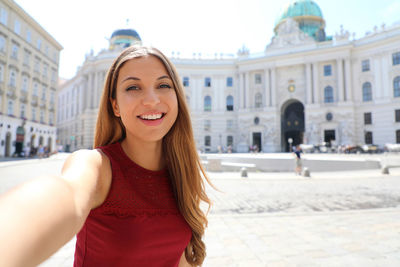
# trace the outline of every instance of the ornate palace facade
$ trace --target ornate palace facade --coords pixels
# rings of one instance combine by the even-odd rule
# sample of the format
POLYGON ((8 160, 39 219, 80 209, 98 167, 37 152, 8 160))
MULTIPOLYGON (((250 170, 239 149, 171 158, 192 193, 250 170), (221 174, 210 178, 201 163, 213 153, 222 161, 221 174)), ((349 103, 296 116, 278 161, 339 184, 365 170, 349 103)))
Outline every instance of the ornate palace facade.
MULTIPOLYGON (((250 146, 255 145, 264 152, 288 151, 290 145, 328 143, 338 145, 351 145, 400 143, 400 24, 380 27, 357 40, 344 30, 332 37, 325 35, 325 23, 321 11, 315 1, 299 0, 286 8, 276 23, 274 36, 263 53, 251 54, 243 47, 234 58, 226 58, 216 55, 212 59, 195 55, 191 58, 181 58, 178 54, 171 57, 178 70, 186 90, 187 100, 191 109, 194 130, 198 148, 204 151, 217 151, 218 147, 232 146, 234 151, 247 152, 250 146)), ((60 112, 58 119, 61 143, 72 150, 91 147, 99 100, 106 71, 123 45, 141 40, 134 30, 119 30, 113 33, 109 48, 96 55, 89 55, 77 75, 63 86, 59 93, 60 112)))

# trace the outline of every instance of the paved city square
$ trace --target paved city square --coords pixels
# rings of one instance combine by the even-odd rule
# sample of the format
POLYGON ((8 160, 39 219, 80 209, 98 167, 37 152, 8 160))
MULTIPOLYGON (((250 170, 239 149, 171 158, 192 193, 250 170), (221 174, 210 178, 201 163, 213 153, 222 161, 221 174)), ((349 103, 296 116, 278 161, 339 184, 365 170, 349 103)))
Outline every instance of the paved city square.
MULTIPOLYGON (((206 232, 205 240, 208 254, 204 266, 400 266, 400 168, 392 168, 389 175, 381 174, 381 170, 370 170, 322 173, 312 172, 310 179, 290 173, 274 173, 250 172, 248 178, 242 178, 238 172, 209 173, 210 178, 219 191, 207 187, 208 193, 214 203, 209 216, 209 226, 206 232)), ((42 174, 59 174, 65 155, 61 154, 48 159, 0 162, 0 194, 19 183, 42 174), (29 173, 33 177, 25 177, 29 173)), ((74 249, 74 239, 40 266, 44 267, 63 266, 72 266, 74 249)))

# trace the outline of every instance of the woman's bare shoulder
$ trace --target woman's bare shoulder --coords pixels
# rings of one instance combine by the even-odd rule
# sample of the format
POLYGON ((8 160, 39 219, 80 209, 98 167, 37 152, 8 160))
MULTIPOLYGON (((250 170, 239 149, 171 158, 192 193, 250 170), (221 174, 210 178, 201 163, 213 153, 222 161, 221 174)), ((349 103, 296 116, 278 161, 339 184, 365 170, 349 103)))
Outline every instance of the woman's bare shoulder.
POLYGON ((93 200, 92 208, 99 206, 103 203, 108 193, 111 183, 111 166, 108 157, 99 149, 95 149, 89 150, 83 149, 74 152, 67 158, 62 169, 62 176, 74 184, 79 187, 85 188, 85 191, 90 193, 91 197, 93 200))

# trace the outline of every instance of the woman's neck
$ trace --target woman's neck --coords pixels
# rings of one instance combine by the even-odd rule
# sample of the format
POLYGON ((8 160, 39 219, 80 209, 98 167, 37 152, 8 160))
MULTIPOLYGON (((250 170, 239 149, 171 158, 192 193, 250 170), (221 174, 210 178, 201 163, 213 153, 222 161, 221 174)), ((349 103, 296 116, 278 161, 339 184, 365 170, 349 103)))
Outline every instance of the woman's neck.
POLYGON ((163 169, 165 166, 165 160, 162 156, 162 140, 155 142, 145 142, 141 140, 130 140, 126 137, 121 143, 122 148, 128 157, 137 164, 144 168, 149 170, 156 171, 163 169))

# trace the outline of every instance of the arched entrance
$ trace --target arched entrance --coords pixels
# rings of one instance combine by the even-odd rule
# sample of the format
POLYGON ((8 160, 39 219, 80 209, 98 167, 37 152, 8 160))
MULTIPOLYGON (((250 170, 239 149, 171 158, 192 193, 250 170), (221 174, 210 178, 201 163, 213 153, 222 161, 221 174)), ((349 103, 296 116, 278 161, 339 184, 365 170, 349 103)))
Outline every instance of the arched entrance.
POLYGON ((19 156, 21 155, 23 150, 23 146, 25 135, 25 131, 24 127, 20 126, 17 128, 16 135, 16 149, 15 153, 19 156))
POLYGON ((52 139, 50 136, 48 139, 48 145, 47 143, 48 151, 51 152, 52 150, 52 139))
POLYGON ((305 126, 304 115, 304 107, 302 103, 296 100, 290 100, 282 106, 281 115, 281 144, 282 150, 287 152, 291 151, 291 146, 295 146, 299 144, 303 143, 303 138, 305 126), (289 143, 290 140, 293 143, 289 143))
POLYGON ((5 146, 5 157, 10 157, 11 155, 11 133, 9 132, 8 131, 6 135, 5 146))

